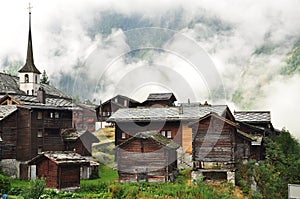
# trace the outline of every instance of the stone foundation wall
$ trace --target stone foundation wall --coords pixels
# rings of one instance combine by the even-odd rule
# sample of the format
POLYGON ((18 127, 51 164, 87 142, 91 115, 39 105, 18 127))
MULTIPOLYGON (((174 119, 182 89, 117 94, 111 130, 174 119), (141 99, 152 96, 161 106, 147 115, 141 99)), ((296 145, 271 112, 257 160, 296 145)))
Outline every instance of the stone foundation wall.
POLYGON ((192 156, 191 154, 187 153, 184 152, 181 146, 178 150, 177 148, 177 163, 178 169, 187 169, 187 168, 191 169, 193 167, 192 156))
MULTIPOLYGON (((204 175, 203 173, 205 172, 201 171, 192 171, 191 174, 192 181, 195 182, 200 179, 203 179, 204 175)), ((233 171, 227 171, 226 173, 227 177, 227 182, 229 183, 233 183, 231 184, 235 185, 235 172, 233 171)), ((217 175, 218 171, 215 171, 216 175, 217 175)), ((209 171, 212 172, 213 173, 214 171, 209 171)), ((206 170, 208 171, 210 170, 206 170)))
POLYGON ((8 175, 13 178, 19 178, 20 176, 19 177, 20 171, 20 162, 15 159, 4 159, 0 161, 0 165, 2 172, 8 175))

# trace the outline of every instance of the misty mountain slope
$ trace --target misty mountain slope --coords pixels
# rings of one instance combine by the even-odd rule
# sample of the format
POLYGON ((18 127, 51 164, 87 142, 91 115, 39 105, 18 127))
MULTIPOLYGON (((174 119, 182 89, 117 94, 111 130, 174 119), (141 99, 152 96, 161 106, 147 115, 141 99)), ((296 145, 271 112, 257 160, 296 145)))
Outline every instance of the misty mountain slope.
MULTIPOLYGON (((227 101, 231 101, 238 107, 244 109, 256 108, 256 102, 264 98, 267 94, 264 87, 279 76, 292 75, 299 72, 299 56, 300 52, 299 48, 300 42, 293 37, 284 37, 280 39, 276 39, 276 28, 271 27, 259 38, 252 41, 248 34, 248 29, 244 30, 243 24, 236 23, 211 13, 204 9, 199 9, 191 15, 184 8, 180 7, 175 9, 170 9, 164 13, 152 16, 144 15, 140 12, 126 13, 118 12, 111 9, 104 10, 95 14, 91 23, 81 25, 85 28, 85 33, 92 43, 100 43, 105 59, 109 56, 110 60, 119 55, 108 52, 123 47, 109 42, 116 32, 121 32, 124 36, 123 41, 116 41, 117 44, 123 42, 131 51, 122 57, 124 68, 128 65, 144 62, 150 64, 162 54, 162 51, 158 50, 137 49, 137 47, 150 44, 155 47, 162 48, 172 38, 173 34, 164 34, 147 32, 146 27, 157 27, 170 29, 186 35, 195 41, 202 48, 206 50, 211 57, 221 75, 226 93, 227 101), (138 34, 131 31, 134 29, 141 29, 138 34)), ((72 61, 71 69, 66 71, 64 66, 54 74, 49 74, 51 83, 70 95, 79 97, 82 101, 86 99, 100 101, 98 99, 109 98, 109 90, 114 84, 113 80, 109 79, 102 79, 102 84, 98 85, 99 79, 96 69, 89 68, 83 55, 78 53, 77 60, 72 61), (103 96, 95 96, 94 93, 99 93, 103 96)), ((8 72, 15 73, 23 64, 23 60, 12 60, 5 59, 2 62, 8 72)), ((213 96, 203 96, 202 100, 216 98, 216 102, 223 95, 218 95, 219 89, 211 91, 213 96)), ((55 48, 51 50, 58 51, 60 50, 55 48)), ((64 56, 63 52, 60 56, 64 56)))

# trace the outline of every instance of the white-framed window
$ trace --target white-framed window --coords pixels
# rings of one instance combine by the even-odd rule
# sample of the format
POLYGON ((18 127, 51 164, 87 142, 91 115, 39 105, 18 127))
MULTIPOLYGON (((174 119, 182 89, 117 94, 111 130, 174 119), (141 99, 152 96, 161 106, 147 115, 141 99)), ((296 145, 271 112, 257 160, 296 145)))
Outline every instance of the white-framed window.
POLYGON ((38 129, 37 136, 38 137, 43 137, 43 130, 42 129, 38 129))
POLYGON ((128 102, 125 98, 124 102, 124 106, 127 107, 128 106, 128 102))
POLYGON ((162 136, 166 136, 166 131, 163 130, 160 132, 162 136))
POLYGON ((118 99, 117 97, 113 100, 117 103, 118 103, 118 99))
POLYGON ((167 131, 167 135, 166 136, 167 138, 171 138, 172 136, 172 131, 167 131))
POLYGON ((126 138, 126 133, 124 132, 122 132, 121 138, 124 139, 126 138))
POLYGON ((50 112, 49 116, 50 118, 54 118, 54 113, 52 112, 50 112))
POLYGON ((54 116, 55 118, 59 118, 59 112, 55 112, 54 116))

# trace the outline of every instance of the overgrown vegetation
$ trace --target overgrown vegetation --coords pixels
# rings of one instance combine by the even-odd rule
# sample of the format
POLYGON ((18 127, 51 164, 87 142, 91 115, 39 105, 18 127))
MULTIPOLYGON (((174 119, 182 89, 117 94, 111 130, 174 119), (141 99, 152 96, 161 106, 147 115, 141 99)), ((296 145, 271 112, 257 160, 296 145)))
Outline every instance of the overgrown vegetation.
POLYGON ((27 198, 55 199, 68 198, 83 198, 87 199, 92 198, 106 198, 119 199, 124 198, 128 199, 145 198, 165 198, 163 199, 174 198, 178 199, 181 198, 190 199, 194 198, 213 199, 229 199, 234 198, 232 194, 232 189, 227 189, 221 190, 214 186, 214 188, 208 184, 200 181, 194 184, 190 184, 190 170, 185 170, 181 171, 179 176, 174 183, 117 183, 117 172, 108 166, 100 165, 100 172, 101 176, 99 179, 91 180, 81 180, 81 188, 73 192, 58 192, 52 189, 44 189, 44 180, 36 180, 23 184, 24 181, 14 180, 12 182, 12 187, 18 186, 18 188, 12 188, 17 196, 12 196, 12 198, 26 199, 27 198), (18 193, 15 191, 18 190, 18 193))
POLYGON ((46 184, 44 179, 37 179, 35 180, 31 180, 27 189, 22 190, 21 195, 22 195, 24 199, 39 199, 42 194, 43 194, 46 187, 46 184))
POLYGON ((11 183, 9 178, 1 174, 0 175, 0 192, 1 194, 5 193, 9 193, 7 192, 9 191, 11 187, 11 183))
POLYGON ((240 164, 238 169, 237 178, 238 184, 244 192, 253 198, 287 198, 288 190, 288 184, 300 184, 300 145, 298 141, 294 138, 291 135, 288 131, 282 130, 281 134, 271 139, 269 138, 265 138, 264 141, 266 148, 266 159, 260 163, 256 163, 253 161, 251 161, 246 164, 240 164), (257 192, 251 191, 250 186, 254 180, 257 184, 257 192))

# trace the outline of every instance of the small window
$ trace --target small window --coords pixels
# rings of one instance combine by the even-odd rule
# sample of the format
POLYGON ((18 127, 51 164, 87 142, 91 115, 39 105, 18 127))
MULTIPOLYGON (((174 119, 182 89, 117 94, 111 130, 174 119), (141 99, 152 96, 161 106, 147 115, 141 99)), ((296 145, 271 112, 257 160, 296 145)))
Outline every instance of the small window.
POLYGON ((32 88, 32 95, 34 95, 34 90, 32 88))
POLYGON ((121 138, 124 139, 126 138, 126 133, 124 132, 122 132, 122 134, 121 138))
POLYGON ((171 138, 172 136, 172 132, 171 131, 167 131, 167 138, 171 138))
POLYGON ((37 119, 42 119, 43 118, 43 114, 40 110, 37 114, 37 119))
POLYGON ((114 100, 117 104, 118 102, 118 98, 115 98, 114 100))
POLYGON ((42 152, 42 146, 39 146, 38 149, 38 154, 41 154, 42 152))
POLYGON ((29 90, 27 90, 27 95, 29 95, 29 90))
POLYGON ((124 106, 127 107, 128 105, 128 101, 126 100, 124 100, 124 106))
POLYGON ((25 83, 29 83, 29 78, 28 74, 25 74, 24 78, 25 82, 25 83))
POLYGON ((51 111, 49 117, 52 118, 54 118, 54 113, 52 112, 51 111))
POLYGON ((35 83, 37 83, 37 75, 35 75, 35 83))
POLYGON ((161 131, 161 135, 164 136, 166 136, 166 131, 161 131))
POLYGON ((59 112, 55 112, 55 118, 59 118, 59 112))
POLYGON ((43 130, 42 129, 38 129, 37 137, 43 137, 43 130))

